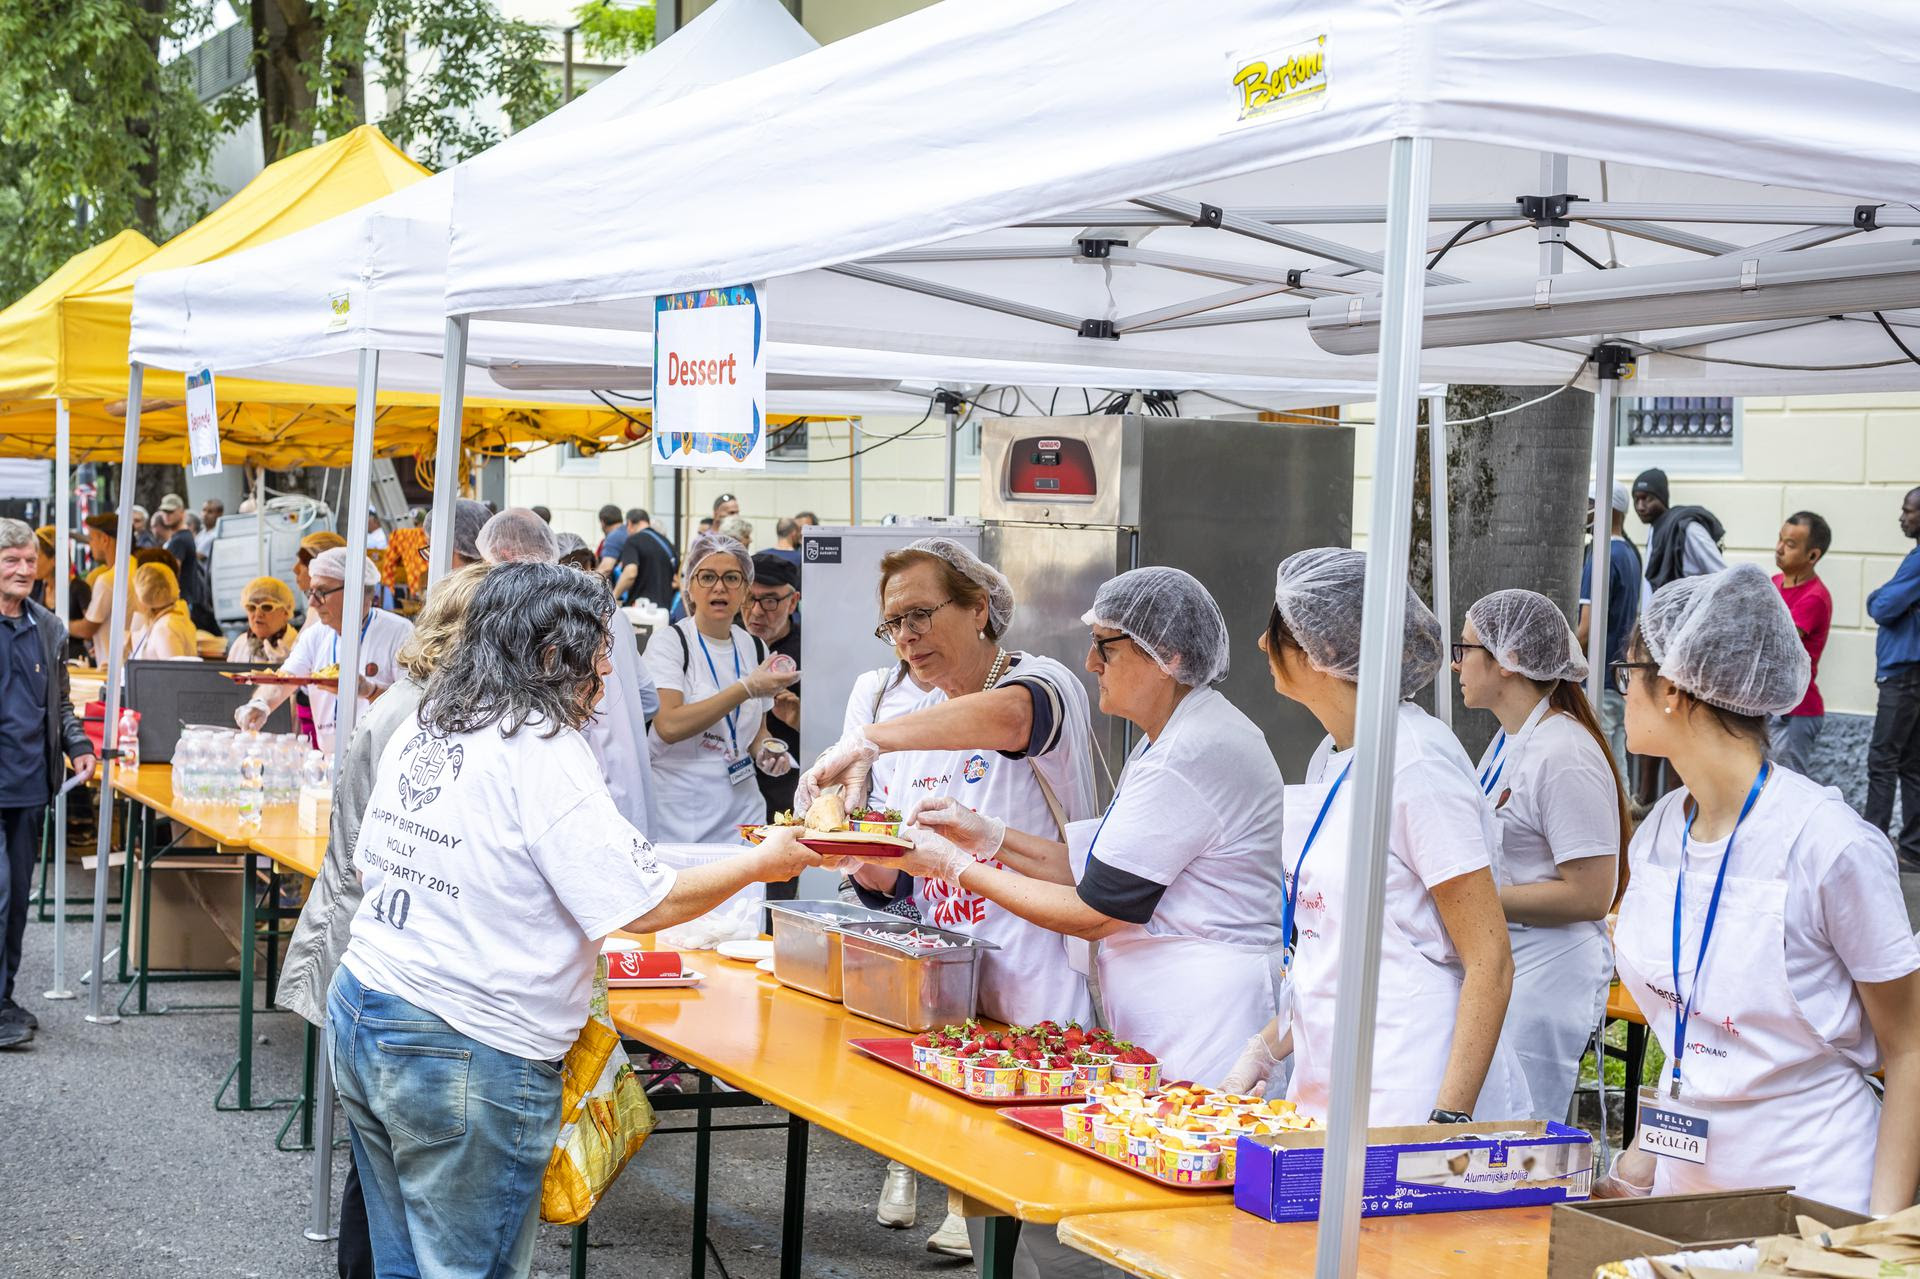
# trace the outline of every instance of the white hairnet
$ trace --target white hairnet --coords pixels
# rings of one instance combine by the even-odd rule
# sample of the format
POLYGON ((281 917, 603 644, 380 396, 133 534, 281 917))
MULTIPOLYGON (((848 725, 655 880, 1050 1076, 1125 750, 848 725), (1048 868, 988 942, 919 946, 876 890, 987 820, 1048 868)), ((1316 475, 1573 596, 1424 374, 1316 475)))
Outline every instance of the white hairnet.
POLYGON ((557 539, 549 525, 529 508, 511 507, 491 517, 481 528, 474 542, 483 560, 490 562, 557 562, 559 555, 557 539))
MULTIPOLYGON (((307 566, 310 581, 327 581, 344 583, 350 554, 347 547, 333 547, 316 554, 307 566)), ((379 584, 378 571, 369 563, 363 574, 363 589, 372 592, 379 584)))
POLYGON ((1811 662, 1785 603, 1768 575, 1753 564, 1740 564, 1715 574, 1681 578, 1655 591, 1638 624, 1650 656, 1659 663, 1659 674, 1701 701, 1747 716, 1784 713, 1800 704, 1811 677, 1811 662))
POLYGON ((696 534, 685 561, 687 575, 691 577, 704 560, 714 555, 730 555, 737 559, 747 584, 753 584, 755 577, 751 557, 745 548, 735 539, 712 532, 696 534))
MULTIPOLYGON (((1362 623, 1366 553, 1344 548, 1316 548, 1297 552, 1281 562, 1277 573, 1275 603, 1288 628, 1315 668, 1348 682, 1357 683, 1363 630, 1362 623)), ((1432 682, 1444 659, 1446 645, 1440 623, 1409 586, 1406 594, 1399 696, 1408 698, 1432 682)))
POLYGON ((1081 617, 1084 624, 1119 630, 1135 641, 1165 673, 1186 687, 1205 687, 1225 677, 1229 662, 1229 638, 1224 618, 1215 600, 1197 578, 1172 567, 1146 567, 1125 572, 1100 586, 1092 608, 1081 617))
POLYGON ((471 499, 461 498, 455 500, 452 514, 451 527, 453 541, 451 553, 470 561, 478 561, 484 558, 477 546, 478 533, 492 517, 492 513, 484 503, 471 499))
POLYGON ((1544 595, 1525 589, 1507 589, 1494 592, 1475 602, 1466 612, 1466 620, 1472 624, 1494 661, 1506 669, 1536 681, 1585 680, 1589 665, 1578 647, 1577 639, 1557 606, 1544 595))
MULTIPOLYGON (((1631 499, 1629 491, 1625 484, 1616 482, 1612 487, 1611 498, 1611 509, 1616 512, 1624 513, 1631 507, 1631 499)), ((1588 496, 1589 501, 1596 501, 1596 485, 1590 484, 1588 496)))
POLYGON ((947 561, 963 575, 986 591, 988 598, 989 619, 996 633, 1004 634, 1014 610, 1014 597, 1010 583, 1004 575, 954 540, 942 537, 930 537, 915 541, 903 549, 928 553, 947 561))

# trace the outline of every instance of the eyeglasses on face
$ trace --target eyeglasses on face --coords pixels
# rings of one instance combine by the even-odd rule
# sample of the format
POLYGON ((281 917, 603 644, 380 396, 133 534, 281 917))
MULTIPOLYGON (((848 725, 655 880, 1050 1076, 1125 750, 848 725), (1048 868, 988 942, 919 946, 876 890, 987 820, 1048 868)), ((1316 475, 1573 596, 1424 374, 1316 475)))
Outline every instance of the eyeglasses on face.
POLYGON ((1098 652, 1098 660, 1102 666, 1109 665, 1112 660, 1108 651, 1109 645, 1132 643, 1131 637, 1121 633, 1121 635, 1105 637, 1094 635, 1090 637, 1090 648, 1098 652))
MULTIPOLYGON (((284 610, 287 606, 278 601, 272 600, 249 601, 242 606, 247 613, 269 613, 276 610, 284 610)), ((309 597, 313 598, 314 592, 309 591, 309 597)))
POLYGON ((789 590, 782 593, 750 596, 748 606, 750 610, 769 611, 775 611, 783 604, 795 596, 797 592, 789 590))
POLYGON ((1608 669, 1611 684, 1615 691, 1623 695, 1629 691, 1632 677, 1631 672, 1638 670, 1646 670, 1653 671, 1658 669, 1659 663, 1651 661, 1623 661, 1610 663, 1608 669))
POLYGON ((910 609, 898 615, 884 619, 874 631, 876 638, 888 643, 897 643, 902 633, 916 637, 925 635, 930 628, 933 616, 938 610, 954 603, 951 598, 934 606, 910 609))
POLYGON ((309 602, 315 605, 323 604, 330 597, 343 591, 345 585, 338 585, 328 589, 313 587, 306 592, 306 596, 309 602))
POLYGON ((1468 650, 1490 651, 1486 646, 1478 643, 1455 642, 1451 646, 1452 661, 1456 663, 1462 662, 1468 650))
POLYGON ((723 573, 717 573, 711 570, 700 570, 693 575, 692 583, 704 589, 710 589, 723 584, 728 591, 738 589, 746 585, 746 578, 742 573, 734 571, 723 573))

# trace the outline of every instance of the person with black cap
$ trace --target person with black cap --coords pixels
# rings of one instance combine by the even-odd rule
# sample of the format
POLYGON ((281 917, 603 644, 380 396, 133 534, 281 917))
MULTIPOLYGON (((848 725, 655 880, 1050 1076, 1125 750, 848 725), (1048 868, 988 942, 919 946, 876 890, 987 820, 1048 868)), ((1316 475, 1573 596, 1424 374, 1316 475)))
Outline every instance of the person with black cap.
MULTIPOLYGON (((775 654, 786 654, 798 667, 801 657, 801 624, 796 612, 800 597, 800 572, 798 567, 780 555, 765 551, 753 555, 754 576, 742 615, 747 630, 775 654)), ((799 759, 800 696, 798 682, 775 694, 773 708, 765 716, 766 731, 783 743, 795 759, 799 759)), ((777 777, 762 772, 756 777, 771 821, 775 813, 792 810, 798 781, 798 769, 777 777)), ((768 898, 782 900, 792 897, 794 884, 769 885, 768 898)))
POLYGON ((1727 565, 1720 550, 1725 528, 1708 509, 1698 506, 1671 507, 1668 477, 1662 469, 1650 468, 1635 478, 1631 495, 1637 515, 1650 528, 1645 566, 1646 579, 1654 591, 1679 578, 1723 571, 1727 565))

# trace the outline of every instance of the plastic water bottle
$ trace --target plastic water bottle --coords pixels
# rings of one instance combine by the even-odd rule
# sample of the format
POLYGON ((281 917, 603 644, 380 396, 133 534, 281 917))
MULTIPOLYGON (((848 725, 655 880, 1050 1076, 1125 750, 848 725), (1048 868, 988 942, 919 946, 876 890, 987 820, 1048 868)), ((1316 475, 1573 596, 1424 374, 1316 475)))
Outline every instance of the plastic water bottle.
POLYGON ((123 708, 119 717, 116 738, 116 746, 120 753, 119 759, 122 767, 131 771, 137 771, 140 763, 138 735, 138 718, 131 708, 123 708))
POLYGON ((265 749, 257 733, 241 734, 239 754, 238 786, 236 792, 237 817, 244 824, 255 824, 261 820, 266 800, 266 766, 265 749))

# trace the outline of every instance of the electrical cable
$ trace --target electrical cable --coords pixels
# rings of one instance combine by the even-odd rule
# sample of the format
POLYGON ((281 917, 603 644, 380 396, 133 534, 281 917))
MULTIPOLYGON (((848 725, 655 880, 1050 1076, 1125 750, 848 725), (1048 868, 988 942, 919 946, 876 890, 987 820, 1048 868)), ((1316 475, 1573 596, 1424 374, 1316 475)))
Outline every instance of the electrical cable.
POLYGON ((1561 242, 1562 246, 1598 270, 1604 270, 1608 268, 1568 239, 1561 242))
POLYGON ((1485 219, 1481 219, 1468 222, 1458 229, 1454 234, 1427 263, 1426 270, 1432 270, 1461 239, 1475 228, 1488 223, 1485 219))
POLYGON ((1905 356, 1916 364, 1920 364, 1920 355, 1916 355, 1897 334, 1892 326, 1881 311, 1873 311, 1874 317, 1888 337, 1905 356))
MULTIPOLYGON (((928 396, 928 409, 919 420, 901 432, 883 438, 872 444, 836 457, 808 459, 815 464, 828 464, 848 461, 891 443, 907 437, 929 420, 937 401, 938 396, 928 396)), ((944 437, 944 431, 939 435, 927 435, 914 438, 936 439, 944 437)))

